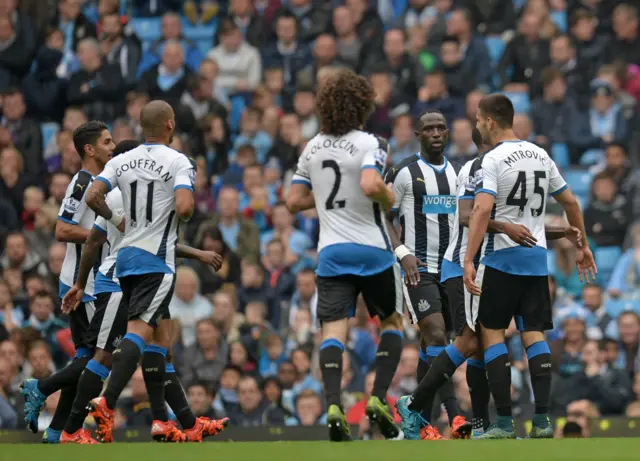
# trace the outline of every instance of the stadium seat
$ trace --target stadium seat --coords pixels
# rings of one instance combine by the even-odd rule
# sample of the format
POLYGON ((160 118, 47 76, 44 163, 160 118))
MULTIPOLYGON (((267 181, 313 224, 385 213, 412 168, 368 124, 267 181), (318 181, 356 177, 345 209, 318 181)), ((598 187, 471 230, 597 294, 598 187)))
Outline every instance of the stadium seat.
POLYGON ((616 246, 607 246, 605 247, 596 247, 594 250, 594 255, 600 277, 607 281, 614 270, 615 266, 622 254, 621 248, 616 246))
POLYGON ((604 161, 605 157, 605 152, 601 149, 589 149, 583 153, 581 157, 579 162, 581 166, 586 166, 584 167, 592 166, 604 161))
POLYGON ((556 143, 551 146, 551 154, 553 159, 557 165, 561 170, 565 170, 569 167, 570 161, 569 153, 567 145, 560 143, 556 143))
POLYGON ((531 104, 530 103, 530 99, 528 94, 523 92, 505 92, 504 94, 512 101, 516 113, 529 113, 531 104))
POLYGON ((42 147, 44 151, 49 143, 56 135, 60 128, 59 124, 55 122, 49 122, 40 124, 42 136, 42 147))
POLYGON ((588 196, 590 192, 590 188, 592 179, 592 175, 588 171, 582 170, 573 169, 565 172, 564 177, 566 181, 572 189, 575 194, 582 196, 588 196))
POLYGON ((236 134, 239 130, 240 124, 240 120, 246 106, 245 100, 242 96, 236 95, 231 98, 231 109, 229 118, 231 131, 236 134))
POLYGON ((493 66, 496 67, 501 58, 505 48, 505 42, 499 37, 486 37, 486 43, 489 53, 491 60, 493 66))
POLYGON ((633 301, 627 300, 618 300, 608 299, 605 304, 605 310, 611 317, 616 318, 624 311, 631 310, 635 310, 637 313, 639 309, 638 303, 633 301))
POLYGON ((567 30, 567 16, 566 11, 552 11, 550 14, 550 18, 553 23, 558 29, 560 32, 565 33, 567 30))
POLYGON ((139 39, 145 44, 145 49, 152 42, 160 38, 161 36, 161 18, 154 18, 150 17, 148 18, 131 18, 130 23, 139 39))

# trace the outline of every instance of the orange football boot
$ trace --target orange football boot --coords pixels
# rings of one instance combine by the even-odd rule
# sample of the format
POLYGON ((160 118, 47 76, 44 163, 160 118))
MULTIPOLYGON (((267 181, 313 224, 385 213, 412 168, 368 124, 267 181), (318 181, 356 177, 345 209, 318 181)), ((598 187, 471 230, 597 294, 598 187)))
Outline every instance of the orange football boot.
POLYGON ((224 430, 228 424, 229 420, 227 417, 219 420, 214 420, 204 417, 198 417, 193 428, 189 429, 183 431, 186 436, 188 442, 201 442, 204 437, 212 436, 216 435, 224 430))
POLYGON ((465 419, 463 415, 457 415, 453 420, 451 424, 452 432, 452 437, 455 439, 466 439, 470 438, 472 430, 472 424, 465 419))
POLYGON ((420 436, 421 440, 448 440, 441 435, 437 428, 431 425, 427 425, 421 429, 420 436))
POLYGON ((152 424, 151 433, 153 439, 159 442, 178 443, 187 441, 184 433, 177 428, 175 422, 171 421, 164 421, 154 420, 152 424))
POLYGON ((100 440, 104 443, 110 443, 114 441, 112 433, 114 421, 114 410, 109 409, 104 397, 98 397, 92 400, 91 400, 87 408, 89 411, 89 416, 93 417, 97 425, 96 432, 100 440))
POLYGON ((60 444, 100 444, 97 440, 93 439, 89 431, 85 429, 80 429, 71 435, 65 431, 62 432, 60 439, 60 444))

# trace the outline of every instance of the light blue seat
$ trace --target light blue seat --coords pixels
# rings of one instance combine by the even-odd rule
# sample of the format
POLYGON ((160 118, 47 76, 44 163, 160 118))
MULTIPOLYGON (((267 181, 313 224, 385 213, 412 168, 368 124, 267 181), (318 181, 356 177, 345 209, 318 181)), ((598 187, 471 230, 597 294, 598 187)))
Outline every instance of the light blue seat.
POLYGON ((565 172, 564 174, 564 178, 575 194, 582 196, 587 196, 589 195, 592 179, 592 175, 588 171, 582 170, 573 169, 565 172))
POLYGON ((55 122, 47 122, 40 125, 42 137, 42 145, 43 151, 47 146, 56 135, 60 128, 59 124, 55 122))
POLYGON ((603 162, 605 158, 605 154, 604 150, 600 149, 589 149, 583 153, 581 157, 579 162, 581 166, 591 166, 603 162))
POLYGON ((565 170, 569 167, 570 161, 569 151, 567 145, 562 143, 556 143, 551 146, 551 154, 553 159, 557 165, 561 170, 565 170))
POLYGON ((608 281, 609 278, 622 254, 621 248, 616 246, 607 246, 605 247, 596 247, 594 250, 594 255, 598 270, 598 277, 601 277, 603 281, 608 281))
POLYGON ((617 318, 622 312, 631 310, 639 312, 639 308, 638 303, 633 301, 627 300, 617 300, 609 299, 605 304, 605 309, 608 314, 612 317, 617 318))
POLYGON ((130 23, 139 39, 148 47, 148 45, 161 37, 161 18, 146 17, 144 18, 131 18, 130 23))
POLYGON ((494 37, 492 36, 485 39, 491 61, 494 68, 496 67, 502 56, 506 46, 503 40, 499 37, 494 37))
POLYGON ((230 120, 230 127, 233 133, 238 133, 240 126, 240 121, 242 114, 246 108, 246 104, 244 98, 238 95, 234 95, 236 96, 231 97, 231 109, 229 118, 230 120))
POLYGON ((512 101, 516 113, 529 113, 531 105, 530 99, 528 94, 524 92, 505 92, 504 94, 512 101))
POLYGON ((561 33, 565 33, 567 30, 568 23, 566 11, 551 11, 550 16, 551 20, 561 33))

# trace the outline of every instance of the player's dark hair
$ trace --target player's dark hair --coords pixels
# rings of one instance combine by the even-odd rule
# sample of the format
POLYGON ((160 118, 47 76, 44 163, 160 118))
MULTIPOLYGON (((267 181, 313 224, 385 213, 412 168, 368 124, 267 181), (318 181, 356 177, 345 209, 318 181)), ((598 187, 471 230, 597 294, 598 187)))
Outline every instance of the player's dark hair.
POLYGON ((358 130, 365 124, 374 107, 374 90, 368 81, 363 77, 357 75, 351 70, 340 70, 328 80, 318 93, 317 100, 317 105, 320 122, 320 131, 325 135, 342 136, 353 130, 358 130))
POLYGON ((124 140, 118 143, 115 148, 112 154, 112 159, 119 155, 134 149, 140 146, 141 142, 137 140, 127 139, 129 140, 124 140))
POLYGON ((76 150, 83 160, 85 157, 85 147, 87 144, 95 146, 103 131, 108 130, 108 127, 105 122, 93 120, 80 125, 73 133, 73 142, 76 150))
POLYGON ((419 114, 415 121, 415 128, 418 129, 420 128, 421 121, 424 116, 430 114, 437 114, 445 118, 446 121, 446 118, 442 112, 438 109, 437 109, 430 108, 425 110, 419 114))
POLYGON ((502 94, 495 93, 486 96, 481 100, 478 107, 484 116, 492 118, 498 125, 502 129, 512 128, 515 112, 513 104, 509 98, 502 94))

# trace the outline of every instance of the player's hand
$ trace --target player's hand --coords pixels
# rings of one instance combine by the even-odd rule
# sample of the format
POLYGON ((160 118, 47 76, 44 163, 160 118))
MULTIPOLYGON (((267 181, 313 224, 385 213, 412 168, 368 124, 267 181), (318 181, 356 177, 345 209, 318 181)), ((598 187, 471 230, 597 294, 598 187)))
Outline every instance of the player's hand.
POLYGON ((465 261, 464 266, 464 276, 463 278, 465 286, 470 294, 477 296, 481 295, 481 289, 476 283, 476 270, 472 261, 468 262, 465 261))
POLYGON ((571 226, 565 230, 565 237, 574 244, 578 248, 582 248, 583 244, 582 235, 581 231, 575 227, 571 226))
POLYGON ((387 191, 387 197, 388 203, 383 208, 388 209, 386 210, 393 208, 396 198, 395 193, 393 189, 393 185, 392 183, 388 183, 387 185, 386 183, 387 191))
POLYGON ((124 216, 122 216, 122 220, 121 222, 117 227, 118 230, 122 233, 126 232, 125 231, 126 223, 126 217, 124 216))
POLYGON ((65 314, 69 314, 77 309, 77 308, 82 301, 84 294, 84 289, 83 289, 76 285, 73 285, 64 297, 62 301, 61 311, 65 314))
POLYGON ((198 259, 203 263, 214 268, 215 272, 216 271, 220 270, 221 266, 222 266, 223 260, 222 256, 212 251, 200 251, 198 259))
POLYGON ((580 281, 584 283, 590 283, 596 281, 597 267, 593 255, 589 247, 586 246, 577 250, 576 257, 576 265, 579 275, 580 281))
POLYGON ((402 267, 405 272, 405 282, 407 286, 413 287, 417 286, 420 280, 420 275, 419 271, 418 266, 427 267, 427 264, 417 258, 414 255, 410 254, 405 256, 404 256, 400 262, 402 267))
POLYGON ((527 247, 532 247, 537 245, 537 239, 531 233, 528 228, 522 225, 517 224, 513 224, 507 223, 504 227, 505 232, 508 237, 512 240, 520 245, 527 247))

